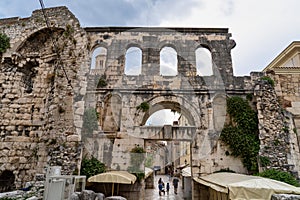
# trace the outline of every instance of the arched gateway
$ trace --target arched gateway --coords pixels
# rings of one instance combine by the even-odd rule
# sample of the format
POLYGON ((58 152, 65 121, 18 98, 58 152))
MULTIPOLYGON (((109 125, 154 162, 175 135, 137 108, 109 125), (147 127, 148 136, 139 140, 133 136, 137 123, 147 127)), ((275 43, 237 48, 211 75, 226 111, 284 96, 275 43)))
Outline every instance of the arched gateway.
MULTIPOLYGON (((0 53, 0 85, 1 95, 0 118, 0 174, 9 175, 12 183, 10 188, 23 188, 26 182, 33 180, 36 174, 43 173, 47 166, 61 166, 62 174, 73 174, 79 172, 82 160, 86 154, 92 155, 106 164, 109 168, 124 170, 133 169, 131 161, 133 149, 137 147, 145 149, 158 141, 173 143, 179 150, 188 148, 190 156, 180 160, 188 161, 192 169, 192 178, 211 173, 226 168, 242 173, 247 172, 240 159, 231 156, 227 146, 218 139, 226 120, 226 97, 236 95, 246 98, 247 95, 253 98, 252 105, 258 113, 260 146, 259 155, 268 158, 270 162, 267 167, 279 168, 297 174, 300 170, 298 136, 291 130, 300 128, 294 126, 293 116, 283 114, 275 89, 261 80, 262 73, 252 73, 248 77, 233 77, 231 50, 235 45, 227 28, 202 28, 114 27, 82 28, 74 15, 65 7, 44 9, 49 21, 47 25, 43 19, 44 15, 41 10, 34 11, 31 17, 21 19, 17 18, 0 19, 0 30, 10 38, 10 48, 4 53, 0 53), (146 123, 152 113, 167 109, 180 115, 180 119, 173 124, 165 126, 156 126, 146 123)), ((194 187, 193 195, 196 200, 199 188, 194 187)), ((149 161, 139 162, 141 168, 149 161)), ((259 163, 260 171, 264 167, 259 163)))
MULTIPOLYGON (((213 151, 216 147, 219 136, 225 121, 226 109, 226 94, 225 90, 231 86, 233 80, 231 56, 230 50, 236 45, 231 39, 227 29, 175 28, 158 28, 113 27, 109 28, 85 28, 92 46, 91 56, 95 56, 91 60, 97 58, 93 52, 100 48, 107 48, 106 59, 101 63, 107 63, 103 69, 91 68, 89 72, 85 105, 85 110, 95 109, 99 116, 98 120, 99 128, 93 131, 92 136, 82 131, 82 137, 85 142, 87 153, 95 155, 112 169, 127 170, 130 166, 131 150, 137 146, 145 148, 146 141, 185 141, 190 142, 191 159, 187 162, 192 166, 192 176, 198 176, 202 173, 210 173, 222 167, 213 168, 210 163, 206 161, 221 153, 213 151), (148 118, 155 112, 164 109, 168 109, 181 114, 181 120, 172 125, 164 126, 145 125, 148 118), (197 76, 196 55, 196 50, 200 47, 208 49, 211 54, 211 64, 213 75, 209 76, 197 76), (131 65, 130 57, 125 54, 130 47, 137 47, 141 53, 142 58, 141 74, 135 75, 125 75, 125 65, 131 65), (164 71, 173 70, 176 64, 176 72, 170 72, 168 76, 161 75, 161 65, 164 65, 164 71), (161 54, 162 49, 171 48, 171 55, 161 54), (175 53, 177 60, 173 62, 175 53)), ((139 167, 144 167, 144 163, 139 167)))

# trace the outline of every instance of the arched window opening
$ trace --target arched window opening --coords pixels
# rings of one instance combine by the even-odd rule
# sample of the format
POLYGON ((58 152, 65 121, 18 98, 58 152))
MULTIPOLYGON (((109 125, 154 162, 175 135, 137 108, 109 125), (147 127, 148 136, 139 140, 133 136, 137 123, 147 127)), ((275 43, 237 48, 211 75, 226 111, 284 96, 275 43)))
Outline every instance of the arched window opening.
POLYGON ((141 74, 142 58, 142 52, 140 48, 136 47, 131 47, 126 51, 125 60, 125 69, 124 73, 127 75, 137 75, 141 74))
POLYGON ((213 75, 212 64, 212 58, 211 53, 208 49, 201 47, 197 49, 195 53, 196 53, 196 59, 197 75, 202 76, 209 76, 213 75))
POLYGON ((169 47, 164 47, 160 52, 160 74, 164 76, 176 76, 178 72, 177 71, 177 62, 178 64, 177 57, 177 53, 173 48, 169 47))
POLYGON ((179 118, 181 117, 179 113, 170 109, 163 109, 158 111, 157 111, 152 114, 147 120, 145 125, 151 126, 155 126, 172 125, 178 123, 179 118))
POLYGON ((101 70, 105 69, 106 64, 107 50, 107 49, 103 47, 99 47, 95 49, 93 53, 92 58, 91 69, 100 70, 101 70))

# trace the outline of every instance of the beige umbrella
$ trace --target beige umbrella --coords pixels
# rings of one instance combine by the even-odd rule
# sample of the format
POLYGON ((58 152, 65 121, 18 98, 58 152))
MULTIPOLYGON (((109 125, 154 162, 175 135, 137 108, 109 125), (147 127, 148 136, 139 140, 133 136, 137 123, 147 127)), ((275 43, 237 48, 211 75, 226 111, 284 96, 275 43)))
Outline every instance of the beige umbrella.
POLYGON ((107 172, 99 174, 96 175, 89 178, 88 181, 89 182, 108 183, 112 183, 112 194, 113 196, 114 187, 114 183, 123 184, 134 184, 136 180, 136 176, 126 171, 110 171, 112 172, 107 172))

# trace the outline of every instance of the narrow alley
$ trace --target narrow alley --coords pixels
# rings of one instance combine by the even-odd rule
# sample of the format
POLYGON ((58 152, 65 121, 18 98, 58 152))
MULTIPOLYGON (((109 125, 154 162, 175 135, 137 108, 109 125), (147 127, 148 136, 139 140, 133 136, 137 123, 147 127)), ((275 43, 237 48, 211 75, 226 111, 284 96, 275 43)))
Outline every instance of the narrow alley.
POLYGON ((174 188, 172 182, 172 178, 168 179, 170 178, 166 175, 156 175, 154 179, 155 187, 154 189, 146 189, 145 196, 145 200, 181 200, 185 199, 183 197, 182 182, 181 178, 179 182, 177 194, 174 193, 174 188), (165 184, 169 182, 170 186, 170 189, 169 194, 165 193, 165 195, 162 194, 162 196, 159 195, 158 182, 159 178, 162 178, 162 180, 165 184))

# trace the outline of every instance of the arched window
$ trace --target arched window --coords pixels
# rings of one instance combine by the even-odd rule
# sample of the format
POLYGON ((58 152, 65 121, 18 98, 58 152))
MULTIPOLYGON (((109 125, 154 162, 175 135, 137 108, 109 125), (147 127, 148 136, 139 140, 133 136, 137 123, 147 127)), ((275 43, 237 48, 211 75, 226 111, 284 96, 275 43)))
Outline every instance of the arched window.
POLYGON ((106 64, 107 50, 107 49, 103 47, 99 47, 95 49, 93 53, 92 58, 91 69, 100 70, 101 70, 105 69, 106 64))
POLYGON ((195 55, 196 53, 196 59, 197 75, 204 76, 208 76, 213 75, 212 64, 212 58, 211 53, 208 49, 201 47, 197 49, 196 50, 195 55))
POLYGON ((177 53, 173 48, 169 47, 164 47, 160 52, 160 74, 166 76, 176 76, 178 72, 177 71, 177 53))
POLYGON ((142 52, 140 48, 136 47, 131 47, 126 51, 125 60, 125 69, 124 73, 127 75, 137 75, 141 74, 142 58, 142 52))

